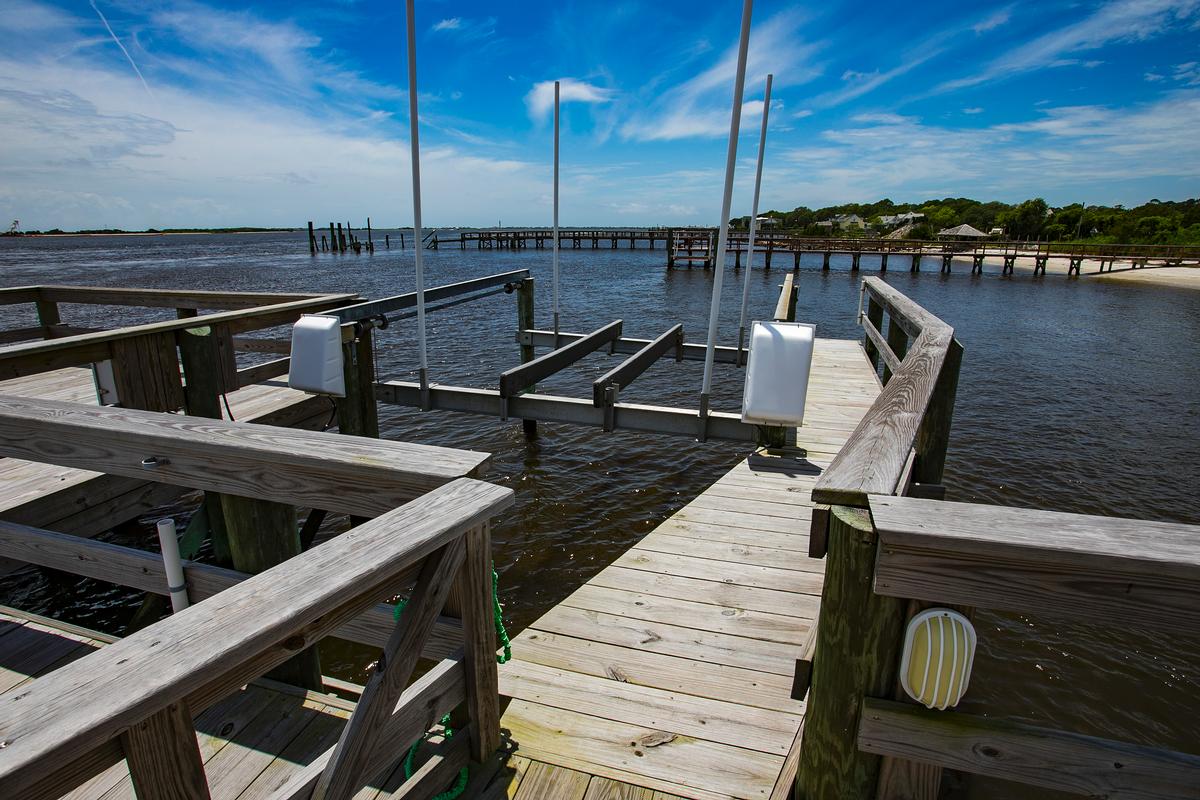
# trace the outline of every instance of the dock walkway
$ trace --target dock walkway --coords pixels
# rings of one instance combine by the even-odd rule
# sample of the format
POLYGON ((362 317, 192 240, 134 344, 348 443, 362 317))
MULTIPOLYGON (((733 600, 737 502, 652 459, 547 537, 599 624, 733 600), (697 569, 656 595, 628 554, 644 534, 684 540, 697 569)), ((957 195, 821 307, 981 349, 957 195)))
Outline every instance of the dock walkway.
POLYGON ((550 797, 572 800, 614 797, 642 800, 669 798, 770 798, 797 737, 806 706, 790 698, 795 662, 817 616, 825 562, 807 557, 812 487, 881 391, 858 341, 817 340, 804 424, 798 431, 798 445, 807 452, 799 459, 752 454, 513 641, 513 659, 500 669, 500 694, 512 698, 502 722, 515 748, 505 793, 519 800, 550 797))

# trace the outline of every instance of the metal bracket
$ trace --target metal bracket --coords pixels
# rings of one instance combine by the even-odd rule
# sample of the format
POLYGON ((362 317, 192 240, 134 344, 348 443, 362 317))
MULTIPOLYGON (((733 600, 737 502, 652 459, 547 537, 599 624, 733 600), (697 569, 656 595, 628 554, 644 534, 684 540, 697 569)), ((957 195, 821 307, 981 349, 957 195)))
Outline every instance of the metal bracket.
POLYGON ((615 384, 607 387, 605 391, 605 400, 603 409, 604 415, 603 429, 607 432, 613 431, 615 427, 615 405, 617 401, 619 391, 619 387, 615 384))

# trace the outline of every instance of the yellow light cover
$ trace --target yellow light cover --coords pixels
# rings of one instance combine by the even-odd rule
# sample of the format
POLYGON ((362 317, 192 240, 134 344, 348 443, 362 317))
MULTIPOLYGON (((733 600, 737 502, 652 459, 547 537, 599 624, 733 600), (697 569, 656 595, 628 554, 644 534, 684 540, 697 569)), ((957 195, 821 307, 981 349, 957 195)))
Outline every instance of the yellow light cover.
POLYGON ((967 690, 975 653, 977 638, 972 624, 963 614, 949 609, 936 608, 924 611, 914 616, 907 627, 900 669, 902 686, 910 697, 928 708, 942 710, 957 705, 967 690))

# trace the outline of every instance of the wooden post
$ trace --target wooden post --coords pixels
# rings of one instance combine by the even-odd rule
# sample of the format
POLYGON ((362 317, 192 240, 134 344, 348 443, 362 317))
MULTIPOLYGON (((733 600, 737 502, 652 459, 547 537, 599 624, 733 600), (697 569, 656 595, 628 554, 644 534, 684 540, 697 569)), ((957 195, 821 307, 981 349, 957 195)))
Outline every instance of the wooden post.
POLYGON ((337 402, 337 415, 339 430, 341 434, 375 438, 379 438, 379 424, 374 392, 375 377, 371 330, 367 329, 354 340, 343 343, 343 359, 346 396, 337 402))
MULTIPOLYGON (((873 295, 868 295, 868 303, 866 315, 868 321, 879 331, 882 327, 883 306, 877 301, 873 295)), ((864 333, 864 346, 867 356, 877 373, 881 356, 872 339, 864 333)))
POLYGON ((39 324, 43 327, 48 327, 61 324, 61 321, 57 303, 53 301, 40 300, 36 300, 35 303, 39 324))
POLYGON ((345 236, 340 221, 337 225, 338 248, 340 253, 345 253, 347 245, 345 236))
MULTIPOLYGON (((221 403, 221 362, 216 336, 210 326, 182 330, 176 337, 186 384, 184 392, 185 408, 188 415, 216 419, 223 418, 221 403)), ((232 563, 223 511, 219 494, 205 491, 203 503, 207 514, 215 561, 219 564, 228 566, 232 563)))
POLYGON ((371 222, 370 217, 367 217, 368 248, 373 253, 373 243, 371 222))
MULTIPOLYGON (((534 278, 527 278, 521 281, 517 290, 518 312, 518 327, 521 332, 533 329, 535 325, 534 310, 534 278)), ((536 420, 527 420, 522 420, 524 433, 527 439, 537 439, 537 425, 536 420)), ((522 364, 532 361, 536 356, 534 346, 522 344, 520 348, 520 356, 522 364)))
MULTIPOLYGON (((898 360, 902 360, 907 352, 908 336, 894 317, 889 316, 889 320, 887 332, 887 341, 888 345, 898 360)), ((883 374, 883 382, 885 386, 890 380, 892 373, 885 363, 883 374)))
MULTIPOLYGON (((257 574, 300 554, 301 547, 295 509, 290 505, 232 495, 222 494, 221 499, 234 570, 250 574, 257 574)), ((322 691, 321 668, 315 644, 267 674, 270 678, 315 691, 322 691)))
POLYGON ((334 222, 329 222, 329 239, 331 252, 339 252, 338 238, 336 236, 334 228, 334 222))
POLYGON ((951 339, 946 355, 915 443, 916 456, 911 479, 920 484, 941 484, 942 480, 952 421, 959 373, 964 349, 958 339, 951 339))
POLYGON ((862 698, 890 696, 896 677, 907 602, 877 595, 872 590, 877 541, 868 510, 834 505, 830 512, 827 559, 815 653, 796 782, 795 800, 825 800, 835 798, 874 798, 880 771, 880 757, 859 751, 856 743, 862 698))
POLYGON ((390 249, 390 236, 389 234, 385 234, 385 249, 391 250, 390 249))
POLYGON ((190 712, 184 701, 179 701, 135 724, 120 735, 120 742, 127 762, 135 793, 139 800, 209 800, 210 795, 198 742, 190 712))
POLYGON ((672 269, 674 266, 674 229, 668 229, 666 235, 666 240, 665 244, 667 256, 667 265, 668 269, 672 269))
POLYGON ((491 541, 489 524, 485 523, 465 534, 466 548, 464 560, 446 605, 446 615, 462 619, 463 627, 467 717, 471 724, 470 730, 472 759, 481 764, 500 747, 500 725, 496 630, 493 617, 491 541))
POLYGON ((313 222, 310 220, 308 223, 308 235, 310 247, 310 254, 314 256, 317 254, 317 248, 313 222))

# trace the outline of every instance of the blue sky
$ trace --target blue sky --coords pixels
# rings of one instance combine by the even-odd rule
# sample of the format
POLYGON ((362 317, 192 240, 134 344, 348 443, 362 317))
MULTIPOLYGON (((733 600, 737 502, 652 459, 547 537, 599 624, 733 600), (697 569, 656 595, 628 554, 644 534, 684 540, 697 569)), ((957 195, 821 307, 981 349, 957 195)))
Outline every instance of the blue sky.
MULTIPOLYGON (((410 224, 404 4, 346 0, 232 5, 183 0, 161 2, 0 0, 0 214, 33 228, 289 225, 371 216, 377 226, 410 224)), ((1200 0, 1103 0, 1080 2, 798 4, 760 0, 755 7, 734 213, 748 213, 765 74, 775 73, 761 207, 786 209, 889 197, 900 202, 952 195, 1013 201, 1040 195, 1052 203, 1138 203, 1200 194, 1200 0)), ((417 1, 424 215, 427 225, 536 225, 550 222, 550 85, 563 81, 562 214, 563 225, 713 224, 718 221, 740 2, 463 2, 417 1)))

